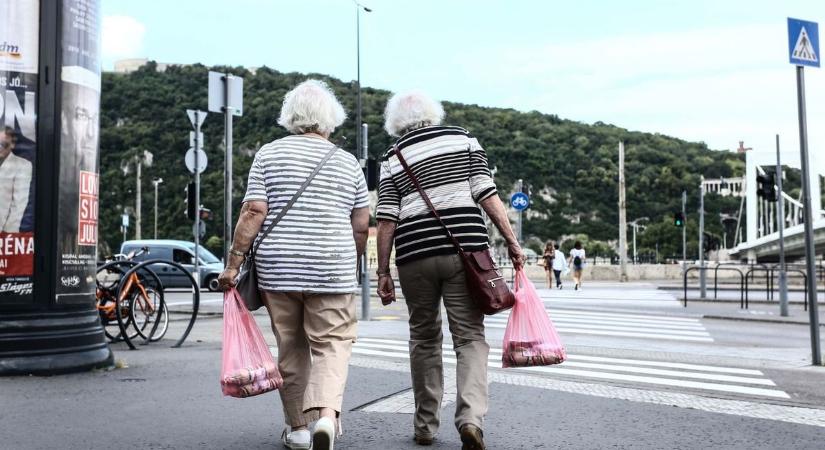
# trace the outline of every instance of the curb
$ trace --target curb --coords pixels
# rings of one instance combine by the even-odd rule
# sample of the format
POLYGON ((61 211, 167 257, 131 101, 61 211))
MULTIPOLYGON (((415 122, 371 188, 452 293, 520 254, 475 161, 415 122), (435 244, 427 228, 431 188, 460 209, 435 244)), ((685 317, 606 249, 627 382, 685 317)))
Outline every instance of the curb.
MULTIPOLYGON (((703 315, 702 317, 703 319, 726 320, 748 322, 755 322, 768 323, 781 324, 804 325, 809 325, 809 321, 789 320, 783 320, 764 318, 751 318, 730 316, 710 315, 703 315)), ((825 323, 820 323, 820 327, 825 327, 825 323)))

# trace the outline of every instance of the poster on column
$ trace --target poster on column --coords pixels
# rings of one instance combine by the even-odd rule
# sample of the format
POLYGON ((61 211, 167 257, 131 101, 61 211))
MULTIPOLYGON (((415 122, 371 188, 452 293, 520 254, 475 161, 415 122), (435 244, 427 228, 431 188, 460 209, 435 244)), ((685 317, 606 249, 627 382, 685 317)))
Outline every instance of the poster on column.
POLYGON ((100 92, 101 86, 99 52, 99 37, 100 29, 99 0, 62 0, 63 8, 62 28, 61 109, 58 211, 58 267, 56 293, 58 303, 94 302, 98 230, 98 149, 100 92))
POLYGON ((36 149, 37 88, 38 80, 39 0, 0 0, 0 23, 5 24, 0 30, 0 304, 32 302, 34 246, 34 168, 36 149))

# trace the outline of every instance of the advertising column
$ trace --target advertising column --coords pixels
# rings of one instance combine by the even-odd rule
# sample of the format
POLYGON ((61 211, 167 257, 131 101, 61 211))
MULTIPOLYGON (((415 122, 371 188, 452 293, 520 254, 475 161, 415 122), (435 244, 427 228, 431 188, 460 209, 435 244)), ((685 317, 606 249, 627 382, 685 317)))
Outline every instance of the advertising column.
POLYGON ((36 151, 36 116, 38 68, 39 2, 35 0, 2 0, 0 4, 0 22, 7 25, 0 28, 0 304, 19 303, 28 303, 32 301, 34 244, 33 228, 34 197, 33 168, 36 151))
POLYGON ((94 302, 98 217, 98 159, 99 113, 101 82, 101 69, 99 55, 99 28, 100 24, 98 0, 63 0, 62 36, 61 103, 61 120, 57 235, 58 241, 56 298, 57 304, 94 302))

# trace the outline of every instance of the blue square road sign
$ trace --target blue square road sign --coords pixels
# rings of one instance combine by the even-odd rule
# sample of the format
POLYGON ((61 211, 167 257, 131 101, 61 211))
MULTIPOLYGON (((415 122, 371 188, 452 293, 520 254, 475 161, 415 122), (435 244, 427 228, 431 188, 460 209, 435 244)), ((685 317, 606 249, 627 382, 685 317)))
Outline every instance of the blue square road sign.
POLYGON ((799 66, 820 67, 820 60, 818 27, 817 23, 798 19, 788 18, 788 27, 789 57, 790 63, 799 66))

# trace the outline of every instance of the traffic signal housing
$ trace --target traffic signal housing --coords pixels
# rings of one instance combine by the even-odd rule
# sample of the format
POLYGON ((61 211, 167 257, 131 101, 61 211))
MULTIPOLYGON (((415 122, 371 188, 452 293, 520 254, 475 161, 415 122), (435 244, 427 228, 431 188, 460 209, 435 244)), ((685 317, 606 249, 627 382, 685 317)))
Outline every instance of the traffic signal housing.
POLYGON ((674 215, 674 225, 677 227, 684 227, 685 225, 685 217, 684 213, 680 212, 676 212, 674 215))
POLYGON ((757 184, 757 195, 766 201, 773 202, 777 202, 777 193, 775 183, 775 175, 772 173, 768 173, 764 174, 758 174, 756 178, 757 184))
POLYGON ((195 182, 191 182, 187 185, 186 192, 186 215, 189 220, 195 220, 197 207, 196 202, 195 193, 196 195, 195 182))
POLYGON ((529 184, 525 183, 523 184, 522 185, 521 192, 526 195, 527 195, 528 199, 528 204, 527 208, 531 207, 533 203, 533 199, 531 193, 531 187, 529 184))

